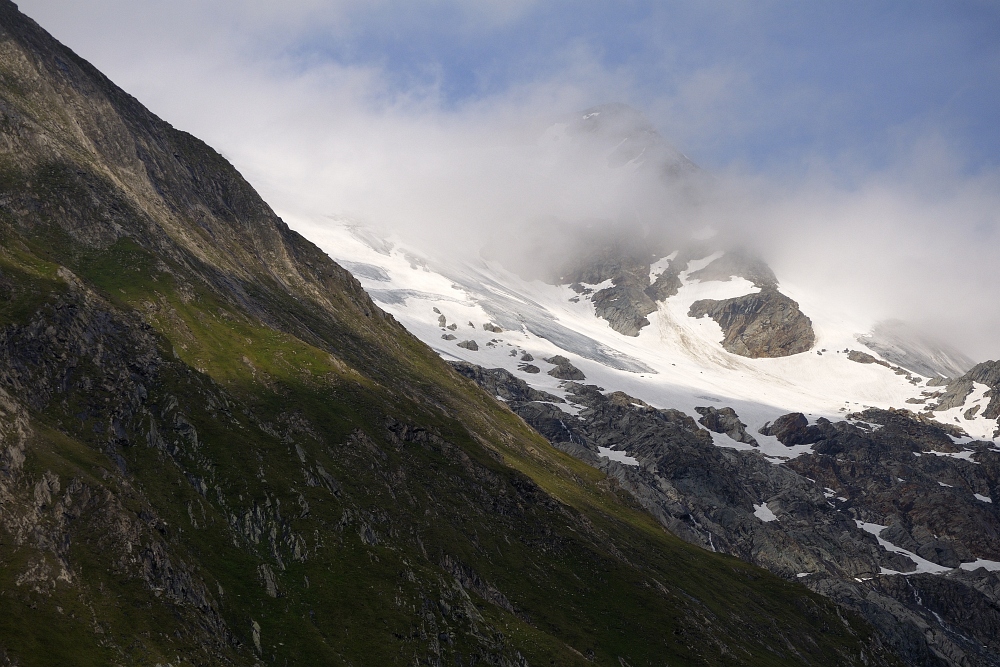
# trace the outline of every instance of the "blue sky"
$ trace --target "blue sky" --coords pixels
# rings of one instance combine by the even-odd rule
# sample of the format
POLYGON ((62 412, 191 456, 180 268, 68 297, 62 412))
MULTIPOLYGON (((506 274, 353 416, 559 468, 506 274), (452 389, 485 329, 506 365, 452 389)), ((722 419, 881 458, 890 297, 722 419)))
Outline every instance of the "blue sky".
POLYGON ((432 1, 399 3, 293 0, 269 11, 256 0, 157 3, 146 0, 24 0, 20 6, 87 56, 90 51, 112 75, 142 42, 167 50, 201 40, 242 50, 247 57, 285 59, 306 70, 329 63, 380 70, 388 97, 433 94, 433 103, 445 112, 516 92, 537 82, 587 77, 587 68, 598 69, 611 86, 585 85, 581 101, 626 101, 644 110, 664 133, 705 166, 718 168, 734 162, 764 169, 793 168, 817 158, 834 163, 849 154, 851 164, 885 165, 910 143, 931 134, 948 145, 967 171, 999 165, 1000 152, 1000 4, 983 0, 866 2, 859 1, 661 2, 533 2, 525 0, 506 3, 432 1))
POLYGON ((574 54, 585 53, 607 71, 629 78, 628 101, 648 112, 664 133, 715 168, 735 160, 759 167, 793 163, 819 155, 833 159, 848 151, 878 166, 892 159, 902 143, 926 133, 936 132, 961 155, 968 169, 997 165, 1000 152, 1000 4, 983 2, 783 2, 752 3, 652 2, 591 3, 559 2, 531 4, 505 21, 474 23, 445 3, 409 12, 356 10, 351 13, 356 29, 341 38, 319 30, 292 47, 306 62, 327 58, 350 64, 376 64, 386 70, 395 87, 404 91, 438 81, 441 105, 447 108, 504 92, 538 79, 557 78, 574 54), (732 90, 670 111, 663 109, 671 99, 683 97, 686 84, 699 75, 720 77, 732 90), (736 121, 696 130, 685 114, 697 113, 700 104, 725 106, 724 115, 736 121))

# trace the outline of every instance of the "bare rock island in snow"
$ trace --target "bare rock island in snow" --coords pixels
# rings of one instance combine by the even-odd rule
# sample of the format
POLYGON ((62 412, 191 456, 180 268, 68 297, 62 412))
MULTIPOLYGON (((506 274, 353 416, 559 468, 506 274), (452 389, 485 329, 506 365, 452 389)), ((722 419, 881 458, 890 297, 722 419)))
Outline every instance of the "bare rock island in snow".
POLYGON ((732 353, 751 358, 768 358, 788 356, 809 351, 815 342, 815 336, 810 319, 801 312, 796 302, 771 287, 761 292, 719 301, 706 299, 695 302, 689 310, 689 316, 699 318, 708 315, 722 327, 724 333, 723 348, 732 353))

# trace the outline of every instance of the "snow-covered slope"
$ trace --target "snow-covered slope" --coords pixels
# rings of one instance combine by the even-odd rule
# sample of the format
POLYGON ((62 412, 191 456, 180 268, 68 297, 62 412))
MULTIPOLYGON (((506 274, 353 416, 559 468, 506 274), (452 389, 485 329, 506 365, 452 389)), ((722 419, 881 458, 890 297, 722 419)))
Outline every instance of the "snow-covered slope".
MULTIPOLYGON (((760 444, 761 451, 777 462, 809 450, 809 445, 786 447, 770 436, 758 435, 760 427, 789 412, 803 412, 812 422, 821 417, 836 420, 866 407, 915 409, 928 380, 878 363, 858 363, 848 358, 848 350, 858 349, 857 334, 871 330, 873 323, 837 310, 786 282, 781 287, 811 319, 817 340, 811 351, 780 358, 749 359, 722 349, 723 331, 713 319, 688 317, 690 305, 699 299, 728 299, 760 290, 744 278, 704 282, 687 277, 720 256, 719 252, 689 263, 679 276, 682 285, 676 294, 662 301, 637 337, 623 336, 595 315, 591 292, 579 294, 568 286, 523 280, 496 263, 475 259, 435 261, 391 238, 382 238, 347 221, 315 223, 291 221, 353 273, 379 304, 446 359, 467 361, 488 368, 505 368, 536 388, 563 396, 562 381, 546 373, 555 366, 543 360, 561 354, 586 375, 586 381, 610 391, 621 390, 658 408, 676 408, 698 419, 697 406, 733 407, 760 444), (525 352, 541 372, 526 372, 525 352)), ((977 439, 989 439, 996 428, 996 420, 987 420, 957 408, 941 416, 977 439)), ((746 449, 751 447, 715 433, 717 445, 746 449)), ((659 273, 670 267, 670 256, 655 261, 650 273, 659 273)), ((595 292, 608 285, 588 285, 595 292)), ((981 391, 969 398, 982 401, 981 391)), ((571 402, 562 409, 575 411, 571 402)))

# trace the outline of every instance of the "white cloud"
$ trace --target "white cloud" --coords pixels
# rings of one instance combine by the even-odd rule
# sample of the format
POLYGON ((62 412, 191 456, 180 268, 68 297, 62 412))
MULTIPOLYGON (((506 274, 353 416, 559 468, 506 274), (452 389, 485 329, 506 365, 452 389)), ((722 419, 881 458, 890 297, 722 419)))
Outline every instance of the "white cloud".
MULTIPOLYGON (((348 40, 375 23, 396 31, 444 12, 452 17, 451 34, 464 40, 517 21, 537 6, 533 3, 370 3, 299 0, 279 4, 262 0, 61 2, 22 0, 21 7, 171 123, 203 138, 227 155, 276 208, 309 216, 346 215, 420 234, 440 245, 462 240, 473 246, 498 230, 520 231, 529 221, 552 218, 676 221, 676 202, 632 175, 538 143, 539 132, 561 114, 604 101, 640 100, 685 144, 707 146, 774 131, 785 121, 835 123, 841 101, 806 83, 774 93, 747 65, 728 57, 677 70, 670 91, 650 91, 638 68, 626 62, 611 65, 584 37, 562 43, 542 71, 490 92, 456 102, 447 100, 433 62, 426 63, 427 75, 402 87, 376 58, 339 62, 300 47, 315 35, 348 40)), ((1000 357, 996 295, 1000 293, 1000 176, 990 171, 972 175, 933 124, 925 121, 897 126, 894 153, 876 170, 856 146, 779 165, 768 172, 733 167, 720 173, 719 186, 727 195, 701 207, 682 209, 691 226, 710 222, 742 235, 771 259, 780 279, 823 291, 856 309, 926 323, 980 357, 1000 357)))

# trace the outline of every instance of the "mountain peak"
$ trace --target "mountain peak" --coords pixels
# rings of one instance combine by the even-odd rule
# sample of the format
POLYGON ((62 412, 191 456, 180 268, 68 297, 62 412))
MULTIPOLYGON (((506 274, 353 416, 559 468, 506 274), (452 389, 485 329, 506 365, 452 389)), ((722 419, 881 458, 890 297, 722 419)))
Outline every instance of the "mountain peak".
POLYGON ((631 163, 660 170, 665 177, 673 179, 699 171, 698 167, 661 135, 655 127, 642 112, 624 103, 608 103, 589 108, 566 118, 566 134, 581 141, 588 141, 604 148, 607 153, 607 164, 614 169, 631 163))

